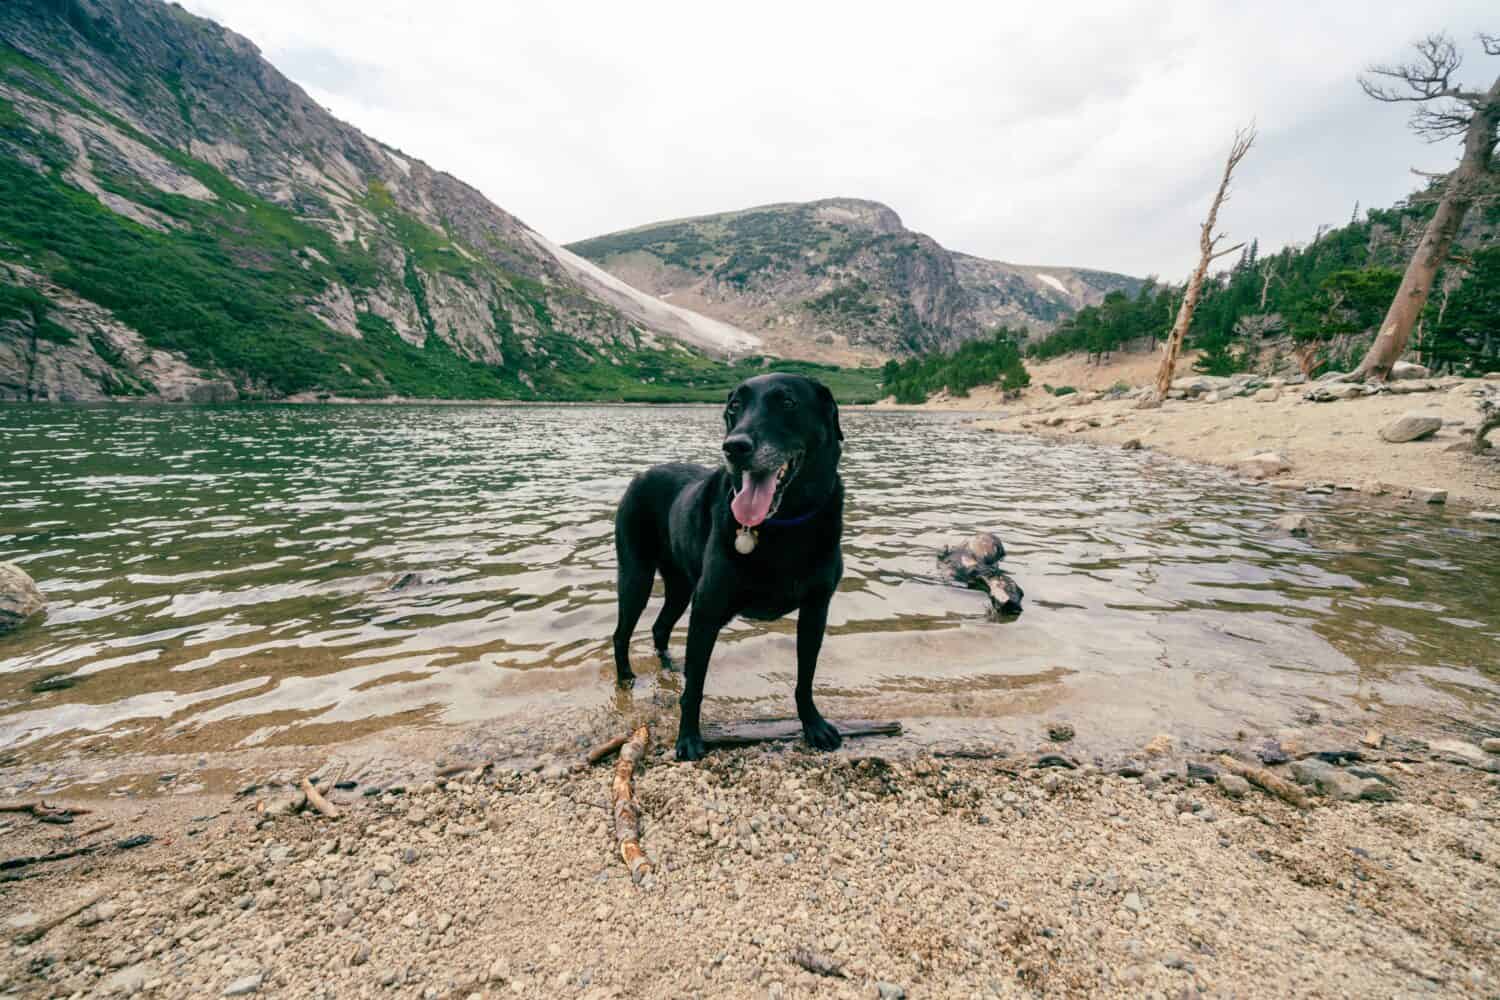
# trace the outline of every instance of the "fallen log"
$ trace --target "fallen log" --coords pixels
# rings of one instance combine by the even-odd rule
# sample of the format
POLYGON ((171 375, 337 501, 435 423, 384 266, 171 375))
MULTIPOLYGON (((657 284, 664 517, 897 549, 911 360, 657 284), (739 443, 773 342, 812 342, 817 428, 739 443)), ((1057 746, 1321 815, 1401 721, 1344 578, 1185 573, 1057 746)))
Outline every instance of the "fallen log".
POLYGON ((638 882, 653 869, 640 845, 640 808, 634 794, 633 777, 637 763, 644 756, 649 738, 649 726, 642 725, 631 734, 621 747, 611 787, 611 799, 615 835, 622 859, 629 869, 632 880, 638 882))
MULTIPOLYGON (((793 718, 751 720, 727 723, 709 723, 703 726, 702 737, 706 747, 727 747, 746 746, 764 742, 788 741, 802 738, 803 733, 801 721, 793 718)), ((898 735, 903 731, 900 721, 880 721, 861 719, 829 720, 843 738, 888 735, 898 735)))
POLYGON ((308 778, 303 777, 299 785, 308 802, 321 814, 331 819, 338 819, 341 815, 340 811, 323 796, 312 784, 308 778))
POLYGON ((629 738, 629 733, 615 737, 590 749, 586 755, 586 763, 591 766, 598 763, 622 747, 629 738))
POLYGON ((1310 804, 1306 797, 1298 786, 1264 768, 1248 764, 1226 754, 1219 756, 1218 763, 1226 770, 1241 777, 1271 794, 1302 810, 1310 809, 1310 804))

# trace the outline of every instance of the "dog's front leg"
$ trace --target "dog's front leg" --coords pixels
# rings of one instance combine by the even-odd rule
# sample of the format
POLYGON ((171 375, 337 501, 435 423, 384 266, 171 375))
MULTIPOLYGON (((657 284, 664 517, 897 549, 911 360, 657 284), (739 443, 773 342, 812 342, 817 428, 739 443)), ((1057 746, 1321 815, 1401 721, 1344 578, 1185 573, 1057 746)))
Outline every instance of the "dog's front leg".
POLYGON ((835 749, 841 744, 841 737, 836 728, 824 719, 813 701, 813 681, 826 627, 828 609, 832 594, 832 590, 810 593, 800 605, 797 634, 798 667, 795 698, 799 718, 802 724, 806 741, 815 748, 826 751, 835 749))
POLYGON ((686 651, 684 688, 680 699, 681 715, 678 735, 675 748, 677 761, 692 761, 701 759, 705 752, 701 733, 700 712, 707 669, 719 632, 732 616, 725 586, 706 573, 696 589, 691 608, 686 651))

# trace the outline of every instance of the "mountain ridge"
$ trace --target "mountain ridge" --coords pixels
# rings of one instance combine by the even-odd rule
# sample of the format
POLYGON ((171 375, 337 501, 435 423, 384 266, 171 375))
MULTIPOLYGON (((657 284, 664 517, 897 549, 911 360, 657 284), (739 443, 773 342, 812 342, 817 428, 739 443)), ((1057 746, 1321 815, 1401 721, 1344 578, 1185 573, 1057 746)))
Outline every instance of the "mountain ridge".
POLYGON ((908 229, 894 208, 869 198, 834 197, 805 202, 775 202, 731 211, 652 222, 566 245, 649 294, 686 301, 692 308, 749 330, 783 353, 845 361, 952 348, 1002 325, 1044 329, 1116 289, 1133 292, 1142 280, 1096 269, 1016 264, 949 250, 927 235, 908 229))
POLYGON ((156 0, 10 0, 0 8, 0 398, 39 399, 284 397, 304 394, 591 398, 654 393, 666 380, 692 385, 716 375, 710 355, 744 355, 759 347, 758 339, 725 323, 643 295, 562 249, 463 182, 336 119, 262 57, 254 44, 220 25, 156 0))

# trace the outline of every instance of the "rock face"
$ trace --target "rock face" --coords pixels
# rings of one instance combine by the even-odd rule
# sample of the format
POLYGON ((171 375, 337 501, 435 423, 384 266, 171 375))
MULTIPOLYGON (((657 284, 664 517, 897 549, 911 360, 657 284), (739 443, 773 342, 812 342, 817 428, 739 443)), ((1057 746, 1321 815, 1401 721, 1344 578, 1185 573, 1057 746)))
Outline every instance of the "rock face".
POLYGON ((881 203, 850 198, 834 198, 815 202, 779 204, 652 225, 582 241, 568 248, 649 294, 664 295, 771 339, 790 353, 816 353, 818 347, 894 354, 951 347, 1003 324, 1039 330, 1118 289, 1133 294, 1140 280, 1104 272, 1007 264, 949 251, 927 236, 906 229, 897 213, 881 203))
POLYGON ((44 610, 46 604, 45 599, 30 576, 13 563, 0 562, 0 634, 16 629, 30 618, 44 610))
POLYGON ((357 396, 428 395, 540 398, 568 395, 579 370, 633 368, 636 361, 683 358, 681 343, 719 355, 754 350, 759 339, 724 323, 649 297, 547 240, 465 184, 340 122, 264 60, 250 42, 218 25, 156 0, 7 0, 0 16, 0 191, 28 193, 0 198, 0 400, 83 400, 134 398, 220 402, 325 391, 357 396))
POLYGON ((1386 425, 1379 432, 1382 439, 1391 443, 1404 443, 1423 439, 1431 436, 1442 428, 1442 417, 1427 414, 1417 411, 1409 411, 1386 425))
POLYGON ((960 585, 984 591, 990 596, 992 610, 999 615, 1016 615, 1022 611, 1023 589, 998 565, 1005 558, 1005 549, 999 538, 991 533, 980 533, 958 546, 944 549, 938 556, 939 566, 949 578, 960 585))

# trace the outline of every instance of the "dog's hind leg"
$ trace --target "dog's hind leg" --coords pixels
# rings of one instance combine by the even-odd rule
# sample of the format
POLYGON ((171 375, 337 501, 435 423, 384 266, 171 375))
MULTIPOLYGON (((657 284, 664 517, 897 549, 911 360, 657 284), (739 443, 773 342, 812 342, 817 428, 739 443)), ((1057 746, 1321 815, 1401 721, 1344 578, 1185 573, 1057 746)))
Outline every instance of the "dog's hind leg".
POLYGON ((669 651, 669 640, 672 631, 688 606, 692 593, 692 584, 687 576, 663 565, 661 571, 665 587, 665 603, 651 628, 656 650, 664 669, 673 669, 669 651))
POLYGON ((617 682, 623 686, 633 681, 634 675, 630 665, 629 648, 632 634, 649 599, 656 568, 648 563, 635 562, 628 564, 622 560, 617 574, 618 596, 618 621, 613 636, 613 650, 617 674, 617 682))
POLYGON ((656 570, 657 558, 653 542, 642 529, 638 516, 639 506, 628 491, 616 518, 615 537, 617 561, 618 620, 613 636, 613 650, 619 686, 628 686, 635 678, 628 658, 631 637, 650 596, 656 570))

